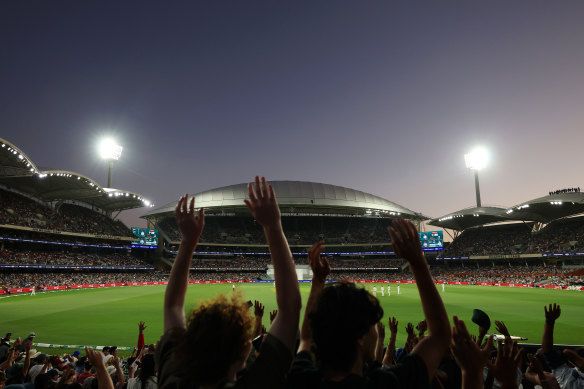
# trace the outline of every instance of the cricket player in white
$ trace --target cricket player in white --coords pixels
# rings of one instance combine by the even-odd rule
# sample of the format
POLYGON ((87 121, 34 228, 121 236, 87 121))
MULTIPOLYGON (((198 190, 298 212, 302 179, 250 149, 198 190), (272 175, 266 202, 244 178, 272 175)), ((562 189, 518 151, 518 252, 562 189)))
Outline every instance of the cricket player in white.
POLYGON ((442 292, 446 291, 445 290, 445 285, 443 282, 442 287, 442 292))
POLYGON ((398 285, 397 288, 397 293, 399 296, 400 292, 400 285, 398 285))
POLYGON ((388 284, 387 288, 388 296, 392 295, 391 294, 390 289, 390 285, 388 284))
POLYGON ((380 288, 381 292, 381 296, 384 297, 385 295, 385 290, 382 284, 380 288))
POLYGON ((373 294, 376 298, 377 291, 377 287, 374 285, 372 289, 373 290, 373 294))

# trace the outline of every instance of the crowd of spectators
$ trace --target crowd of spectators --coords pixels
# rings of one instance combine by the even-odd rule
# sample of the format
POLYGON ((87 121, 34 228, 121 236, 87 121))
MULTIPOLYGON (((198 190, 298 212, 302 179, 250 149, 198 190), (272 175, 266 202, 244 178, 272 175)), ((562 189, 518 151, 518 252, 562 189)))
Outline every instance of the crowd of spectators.
POLYGON ((0 188, 0 224, 15 225, 42 229, 115 236, 132 236, 131 230, 122 223, 98 212, 79 205, 69 204, 62 204, 56 210, 41 202, 13 192, 0 188))
POLYGON ((73 266, 100 266, 123 267, 137 267, 150 266, 142 260, 133 256, 128 253, 123 254, 117 253, 102 253, 98 254, 84 253, 75 253, 56 251, 43 251, 15 250, 5 249, 0 252, 0 265, 12 265, 16 264, 35 265, 50 265, 73 266))
POLYGON ((561 189, 549 192, 549 195, 561 194, 570 193, 579 193, 580 191, 580 187, 576 187, 578 188, 571 188, 561 189))
POLYGON ((445 251, 443 256, 501 255, 544 253, 571 253, 584 251, 584 218, 572 218, 553 222, 539 231, 532 232, 533 223, 517 223, 468 229, 455 239, 445 251))
POLYGON ((145 271, 143 272, 85 272, 81 273, 77 272, 73 273, 69 272, 37 272, 33 273, 27 272, 0 272, 0 289, 12 289, 38 287, 42 288, 50 286, 64 286, 90 284, 115 283, 152 282, 162 282, 167 280, 167 273, 156 271, 145 271))
MULTIPOLYGON (((249 269, 266 270, 271 261, 269 256, 255 257, 237 257, 221 259, 206 259, 196 258, 192 260, 192 266, 198 269, 221 269, 228 268, 249 269)), ((355 268, 394 268, 403 265, 403 259, 389 258, 384 258, 380 259, 376 258, 346 259, 331 256, 330 261, 332 269, 355 268)), ((294 257, 294 263, 297 265, 308 265, 308 258, 304 256, 300 257, 294 257)))
MULTIPOLYGON (((564 286, 577 285, 584 285, 584 278, 580 275, 571 275, 570 271, 554 266, 520 266, 497 265, 480 267, 456 267, 432 266, 431 272, 433 279, 438 282, 501 283, 538 285, 543 284, 564 286)), ((37 286, 53 286, 101 283, 155 282, 164 281, 167 273, 155 271, 117 273, 105 272, 98 273, 94 272, 86 274, 56 272, 30 273, 0 273, 0 286, 11 288, 23 288, 37 286)), ((251 280, 264 280, 268 278, 264 268, 258 269, 251 267, 234 268, 227 266, 216 266, 210 267, 195 267, 199 270, 190 273, 189 280, 194 281, 251 280)), ((408 271, 390 270, 378 270, 364 268, 357 266, 335 267, 331 265, 331 279, 338 280, 410 281, 414 280, 412 273, 408 271)))
MULTIPOLYGON (((389 243, 387 232, 388 219, 374 218, 294 216, 282 217, 283 228, 287 233, 289 244, 294 245, 309 245, 316 241, 324 241, 328 244, 353 244, 366 243, 370 244, 389 243)), ((205 229, 201 238, 201 243, 252 244, 265 244, 261 227, 251 218, 231 216, 229 217, 215 216, 207 218, 205 229)), ((180 234, 176 221, 172 218, 165 218, 158 222, 157 227, 161 230, 174 242, 180 240, 180 234)))
POLYGON ((556 266, 529 266, 519 265, 515 266, 503 265, 490 266, 476 267, 472 266, 451 268, 441 267, 432 267, 432 274, 435 281, 454 282, 489 283, 503 283, 526 284, 532 285, 537 284, 569 285, 573 283, 582 282, 582 277, 568 275, 570 271, 556 266))

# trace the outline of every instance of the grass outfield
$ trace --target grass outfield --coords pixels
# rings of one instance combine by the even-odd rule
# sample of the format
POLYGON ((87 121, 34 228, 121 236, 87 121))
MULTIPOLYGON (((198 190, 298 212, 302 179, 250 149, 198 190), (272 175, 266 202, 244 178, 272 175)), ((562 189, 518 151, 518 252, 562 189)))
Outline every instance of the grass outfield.
MULTIPOLYGON (((156 342, 163 330, 162 308, 165 286, 135 286, 40 293, 35 296, 23 295, 0 299, 0 333, 13 332, 15 336, 25 337, 31 330, 37 334, 36 342, 55 344, 101 345, 135 346, 137 339, 137 325, 140 320, 145 320, 148 326, 145 333, 147 343, 156 342)), ((543 305, 554 302, 561 304, 563 314, 557 322, 554 341, 558 344, 583 344, 584 293, 579 291, 481 286, 463 286, 447 285, 443 297, 449 316, 457 315, 468 323, 472 334, 477 332, 477 326, 469 322, 474 307, 486 311, 493 323, 490 331, 494 331, 494 320, 504 320, 512 335, 528 337, 528 343, 540 343, 544 320, 543 305)), ((402 345, 406 339, 405 326, 408 321, 416 323, 423 318, 416 286, 409 284, 401 284, 401 296, 396 294, 396 285, 392 284, 392 297, 377 295, 385 312, 383 320, 387 327, 387 318, 394 315, 399 319, 398 345, 402 345)), ((272 284, 240 284, 236 287, 242 290, 246 299, 259 300, 265 305, 264 325, 269 326, 269 311, 276 308, 274 288, 272 284)), ((193 307, 198 300, 212 297, 219 293, 230 294, 231 284, 199 284, 189 286, 186 307, 193 307)), ((310 284, 306 283, 300 285, 304 303, 308 296, 310 284)), ((366 284, 369 290, 375 284, 366 284)))

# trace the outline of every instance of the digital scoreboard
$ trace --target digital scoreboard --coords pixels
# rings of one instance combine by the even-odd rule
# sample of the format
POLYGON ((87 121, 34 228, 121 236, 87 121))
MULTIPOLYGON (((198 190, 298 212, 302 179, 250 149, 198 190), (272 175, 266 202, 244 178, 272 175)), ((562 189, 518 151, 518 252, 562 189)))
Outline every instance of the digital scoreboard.
POLYGON ((131 248, 139 248, 154 249, 158 248, 158 229, 141 228, 137 227, 132 227, 131 229, 133 233, 137 240, 131 241, 131 248))
POLYGON ((422 246, 422 251, 437 251, 444 250, 443 239, 443 231, 430 231, 428 232, 419 232, 420 241, 422 246))

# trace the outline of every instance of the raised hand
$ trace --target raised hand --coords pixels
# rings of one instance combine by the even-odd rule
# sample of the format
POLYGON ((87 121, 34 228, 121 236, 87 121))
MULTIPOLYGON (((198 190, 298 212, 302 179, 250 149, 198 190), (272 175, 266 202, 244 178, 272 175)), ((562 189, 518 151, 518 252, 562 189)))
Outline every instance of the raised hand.
POLYGON ((465 323, 456 316, 453 317, 454 326, 452 330, 452 340, 451 349, 456 361, 463 371, 465 373, 472 375, 475 380, 478 376, 482 377, 482 369, 487 363, 493 343, 493 336, 489 337, 485 346, 481 349, 472 339, 466 327, 465 323))
POLYGON ((390 331, 391 334, 397 334, 398 328, 398 320, 394 317, 393 317, 389 319, 388 324, 390 331))
POLYGON ((86 354, 92 366, 105 366, 103 361, 103 357, 101 353, 92 349, 91 347, 85 347, 86 354))
POLYGON ((381 362, 384 358, 384 352, 383 354, 385 335, 385 329, 383 323, 380 321, 376 323, 377 341, 375 349, 375 360, 381 362))
POLYGON ((140 321, 138 325, 139 327, 139 332, 141 333, 148 327, 146 326, 144 321, 140 321))
POLYGON ((265 306, 258 301, 256 299, 254 302, 254 316, 259 317, 263 317, 265 306))
POLYGON ((413 324, 410 321, 406 326, 406 333, 408 334, 408 338, 411 337, 415 337, 414 328, 413 324))
POLYGON ((544 307, 546 322, 553 323, 560 317, 561 313, 561 309, 559 304, 553 303, 555 304, 549 304, 549 310, 548 308, 544 306, 544 307))
POLYGON ((186 194, 180 198, 176 208, 175 209, 175 215, 179 229, 183 239, 190 242, 197 243, 203 230, 205 222, 204 217, 204 209, 200 208, 197 216, 195 213, 195 198, 193 197, 189 203, 188 198, 188 194, 186 194))
POLYGON ((409 221, 402 219, 397 219, 392 222, 393 226, 388 227, 388 231, 392 239, 392 243, 395 253, 399 256, 406 259, 412 265, 426 265, 421 246, 418 233, 415 226, 409 221))
POLYGON ((276 309, 274 310, 269 313, 270 323, 272 323, 276 317, 278 312, 278 310, 276 309))
POLYGON ((259 178, 257 175, 255 178, 255 185, 251 183, 248 184, 249 200, 243 200, 256 220, 261 224, 264 229, 268 229, 281 225, 281 216, 273 188, 271 185, 267 184, 264 177, 259 178))
POLYGON ((422 337, 427 329, 427 324, 425 320, 421 320, 416 326, 417 331, 418 330, 419 337, 422 337))
POLYGON ((330 265, 327 257, 321 257, 321 253, 324 246, 324 241, 314 243, 308 251, 308 261, 311 268, 313 272, 313 280, 324 282, 326 278, 330 273, 330 265))
POLYGON ((506 342, 503 344, 500 339, 498 342, 498 351, 496 359, 494 363, 488 362, 489 369, 493 375, 502 385, 502 387, 515 387, 517 380, 517 369, 521 362, 522 353, 524 349, 518 349, 516 341, 506 342))
POLYGON ((378 340, 379 342, 383 343, 385 338, 385 328, 382 322, 380 321, 375 325, 377 326, 378 340))
POLYGON ((500 321, 495 321, 495 329, 500 333, 505 336, 505 340, 506 342, 511 340, 511 337, 509 332, 504 322, 500 321))

